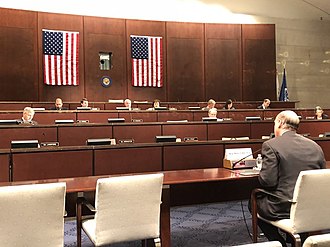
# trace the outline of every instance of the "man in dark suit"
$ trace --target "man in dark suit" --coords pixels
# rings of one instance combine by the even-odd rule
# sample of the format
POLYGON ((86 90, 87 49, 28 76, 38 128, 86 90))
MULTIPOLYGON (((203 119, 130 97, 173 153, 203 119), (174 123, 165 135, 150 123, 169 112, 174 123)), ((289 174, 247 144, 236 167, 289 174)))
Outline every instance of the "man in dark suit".
MULTIPOLYGON (((262 168, 259 175, 259 180, 261 187, 273 194, 286 199, 292 199, 294 187, 300 171, 325 168, 326 163, 323 152, 320 146, 313 141, 296 133, 299 123, 299 118, 295 112, 287 110, 279 113, 274 122, 274 128, 275 138, 264 142, 262 146, 262 160, 263 158, 262 168)), ((291 205, 284 200, 277 199, 274 197, 264 195, 260 195, 257 199, 258 214, 269 220, 276 220, 289 218, 291 205)), ((283 246, 286 246, 286 242, 276 227, 262 221, 258 221, 259 226, 269 240, 276 240, 281 242, 283 246)))
POLYGON ((54 107, 50 108, 50 110, 68 110, 68 108, 64 107, 63 108, 63 103, 61 98, 56 98, 55 105, 54 107))
POLYGON ((258 109, 265 109, 269 108, 270 104, 271 103, 269 99, 265 98, 267 99, 264 99, 263 103, 256 108, 258 109))

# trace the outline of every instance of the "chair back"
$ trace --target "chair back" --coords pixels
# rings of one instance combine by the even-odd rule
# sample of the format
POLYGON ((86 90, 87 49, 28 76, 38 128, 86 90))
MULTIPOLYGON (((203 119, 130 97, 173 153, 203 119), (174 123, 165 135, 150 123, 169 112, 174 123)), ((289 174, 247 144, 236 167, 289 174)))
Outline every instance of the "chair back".
POLYGON ((330 169, 320 169, 316 170, 301 171, 297 179, 293 195, 293 203, 291 207, 290 218, 292 222, 294 231, 298 233, 303 232, 319 231, 325 229, 330 229, 330 169))
POLYGON ((64 241, 64 225, 65 199, 66 183, 52 183, 50 184, 38 184, 0 187, 0 219, 0 240, 1 246, 25 246, 44 247, 46 246, 63 247, 64 241))
POLYGON ((309 236, 305 241, 303 245, 303 247, 329 247, 330 245, 330 234, 321 234, 319 235, 309 236))
POLYGON ((269 242, 254 243, 250 244, 238 245, 235 247, 282 247, 282 244, 278 241, 267 241, 269 242))
POLYGON ((95 203, 96 212, 95 217, 95 241, 96 246, 104 244, 116 243, 126 241, 132 241, 142 239, 156 238, 159 237, 160 227, 160 212, 161 196, 163 180, 163 174, 150 174, 144 175, 124 176, 109 178, 98 179, 96 188, 95 203))

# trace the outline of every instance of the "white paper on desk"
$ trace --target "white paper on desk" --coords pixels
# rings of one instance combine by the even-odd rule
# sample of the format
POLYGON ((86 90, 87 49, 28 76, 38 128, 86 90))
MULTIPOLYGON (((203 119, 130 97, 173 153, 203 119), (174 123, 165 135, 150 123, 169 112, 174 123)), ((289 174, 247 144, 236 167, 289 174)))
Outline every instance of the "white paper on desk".
POLYGON ((249 159, 253 159, 252 148, 236 148, 234 149, 225 149, 225 159, 233 161, 236 161, 244 158, 249 159))

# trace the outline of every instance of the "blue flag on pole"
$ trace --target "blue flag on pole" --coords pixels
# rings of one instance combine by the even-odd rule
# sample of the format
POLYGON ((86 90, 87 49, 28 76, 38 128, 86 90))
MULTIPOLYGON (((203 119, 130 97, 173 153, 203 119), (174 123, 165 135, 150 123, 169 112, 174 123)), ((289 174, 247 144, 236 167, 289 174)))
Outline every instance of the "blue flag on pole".
POLYGON ((286 80, 286 72, 285 67, 283 71, 283 76, 281 90, 280 89, 279 101, 289 101, 288 94, 288 92, 286 80))

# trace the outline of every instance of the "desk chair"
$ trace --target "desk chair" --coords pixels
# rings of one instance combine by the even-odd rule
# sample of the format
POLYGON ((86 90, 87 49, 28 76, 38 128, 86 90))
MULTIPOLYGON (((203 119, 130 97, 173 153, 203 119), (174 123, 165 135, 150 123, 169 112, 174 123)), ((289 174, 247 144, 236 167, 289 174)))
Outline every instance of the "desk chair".
POLYGON ((257 210, 256 195, 259 193, 265 193, 269 196, 276 196, 262 189, 255 189, 251 194, 252 209, 253 242, 257 242, 257 219, 265 221, 277 227, 291 236, 294 241, 294 246, 300 247, 301 245, 300 233, 310 233, 330 229, 330 169, 319 169, 317 170, 309 170, 300 172, 295 186, 292 200, 288 201, 291 203, 290 218, 276 221, 271 221, 263 218, 257 214, 257 210))
POLYGON ((95 246, 103 246, 103 245, 129 241, 154 239, 156 246, 160 246, 160 209, 163 178, 163 174, 155 174, 124 176, 106 178, 98 179, 96 187, 95 202, 95 208, 83 198, 78 198, 77 207, 77 246, 81 247, 81 229, 83 229, 95 246), (96 213, 93 219, 82 220, 82 205, 86 205, 91 210, 96 213))
POLYGON ((64 225, 65 199, 66 183, 51 183, 49 184, 36 184, 0 187, 0 219, 0 245, 4 247, 19 246, 26 246, 43 247, 47 246, 58 247, 63 247, 64 243, 64 225))
POLYGON ((303 245, 303 247, 329 247, 330 245, 330 234, 321 234, 319 235, 309 236, 305 241, 303 245))

